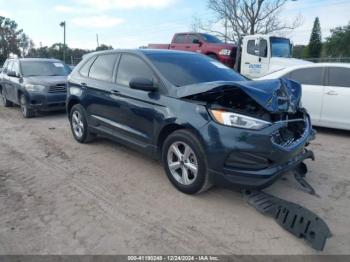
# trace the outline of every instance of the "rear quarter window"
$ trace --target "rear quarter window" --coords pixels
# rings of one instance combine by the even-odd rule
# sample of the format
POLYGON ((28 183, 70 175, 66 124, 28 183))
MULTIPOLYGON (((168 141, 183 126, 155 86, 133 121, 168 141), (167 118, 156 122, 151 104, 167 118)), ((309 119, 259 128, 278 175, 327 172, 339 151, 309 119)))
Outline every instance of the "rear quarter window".
POLYGON ((87 60, 83 65, 79 71, 80 74, 85 77, 88 77, 91 66, 94 61, 95 61, 96 57, 95 56, 87 60))

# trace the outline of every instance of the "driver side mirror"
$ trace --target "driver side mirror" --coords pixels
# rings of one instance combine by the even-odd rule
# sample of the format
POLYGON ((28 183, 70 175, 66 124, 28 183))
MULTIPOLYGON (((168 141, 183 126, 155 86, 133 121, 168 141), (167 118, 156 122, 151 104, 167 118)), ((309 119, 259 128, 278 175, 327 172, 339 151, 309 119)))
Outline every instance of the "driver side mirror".
POLYGON ((7 74, 8 76, 13 77, 18 77, 20 76, 16 73, 18 72, 12 71, 8 71, 7 74))
POLYGON ((138 78, 135 78, 131 80, 129 84, 130 88, 138 90, 142 90, 145 91, 150 92, 154 91, 158 89, 158 87, 154 82, 154 81, 147 78, 143 78, 142 77, 138 78))

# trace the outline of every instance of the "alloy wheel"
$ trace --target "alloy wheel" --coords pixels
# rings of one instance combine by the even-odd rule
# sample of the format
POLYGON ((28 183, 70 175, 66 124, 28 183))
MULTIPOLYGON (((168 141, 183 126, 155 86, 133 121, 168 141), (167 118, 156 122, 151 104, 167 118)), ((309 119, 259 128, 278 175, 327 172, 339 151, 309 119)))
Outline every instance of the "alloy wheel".
POLYGON ((183 142, 175 142, 168 148, 167 159, 167 163, 172 176, 180 183, 184 185, 190 185, 196 180, 198 172, 198 163, 197 158, 194 152, 190 146, 183 142))
POLYGON ((75 137, 81 138, 83 136, 84 132, 84 124, 82 120, 82 116, 80 112, 78 111, 74 111, 72 115, 72 123, 74 134, 77 136, 75 137))

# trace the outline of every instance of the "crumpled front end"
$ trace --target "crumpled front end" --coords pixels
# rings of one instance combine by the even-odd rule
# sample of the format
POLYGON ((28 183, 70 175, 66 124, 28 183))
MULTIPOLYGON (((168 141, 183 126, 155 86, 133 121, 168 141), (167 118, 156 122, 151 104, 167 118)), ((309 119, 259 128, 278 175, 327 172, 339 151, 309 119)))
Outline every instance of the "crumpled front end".
POLYGON ((247 188, 261 188, 269 185, 282 174, 296 167, 307 158, 314 159, 313 153, 305 148, 313 138, 314 140, 315 132, 312 128, 311 120, 306 110, 300 106, 301 92, 300 84, 284 79, 270 81, 239 83, 226 83, 209 89, 205 92, 193 94, 183 98, 203 103, 213 118, 200 132, 205 142, 209 168, 213 181, 221 186, 236 185, 247 188), (235 119, 241 115, 244 123, 245 118, 263 122, 265 126, 238 126, 240 122, 235 119), (217 112, 224 112, 226 121, 222 122, 218 121, 217 112), (226 119, 232 113, 232 119, 226 119))

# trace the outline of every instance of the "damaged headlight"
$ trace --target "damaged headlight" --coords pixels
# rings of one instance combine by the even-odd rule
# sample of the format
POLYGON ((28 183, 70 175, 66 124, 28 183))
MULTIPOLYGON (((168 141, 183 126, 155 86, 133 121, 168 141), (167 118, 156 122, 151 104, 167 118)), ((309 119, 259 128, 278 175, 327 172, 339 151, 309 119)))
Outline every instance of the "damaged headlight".
POLYGON ((210 111, 216 122, 228 126, 230 126, 247 129, 260 130, 272 124, 270 122, 251 117, 235 113, 219 110, 210 110, 210 111))

